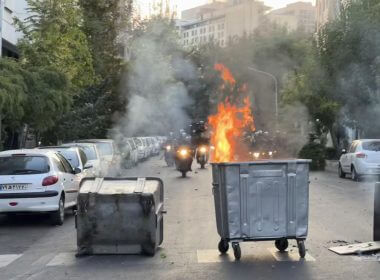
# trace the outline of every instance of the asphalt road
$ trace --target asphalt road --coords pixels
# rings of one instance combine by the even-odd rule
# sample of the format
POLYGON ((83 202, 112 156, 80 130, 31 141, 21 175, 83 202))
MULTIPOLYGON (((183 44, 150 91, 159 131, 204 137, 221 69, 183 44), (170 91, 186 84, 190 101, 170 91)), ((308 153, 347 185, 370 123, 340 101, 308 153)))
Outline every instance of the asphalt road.
POLYGON ((337 246, 343 242, 372 241, 373 200, 373 183, 355 183, 348 179, 340 179, 333 173, 312 173, 310 177, 310 219, 309 236, 307 242, 308 256, 306 260, 299 260, 294 241, 290 241, 290 252, 284 255, 279 255, 274 252, 274 242, 242 243, 242 258, 238 263, 233 259, 231 249, 228 256, 220 257, 217 248, 219 238, 216 230, 210 168, 201 171, 194 163, 194 172, 189 174, 189 178, 180 178, 180 173, 170 168, 164 166, 164 162, 157 157, 125 172, 129 176, 157 176, 163 178, 165 185, 165 207, 168 212, 165 218, 165 232, 164 243, 155 257, 133 256, 93 256, 76 259, 76 235, 73 216, 69 212, 65 224, 60 227, 51 227, 44 216, 20 216, 10 219, 0 216, 0 280, 33 279, 53 280, 68 279, 145 279, 219 279, 283 279, 379 279, 380 265, 374 258, 339 256, 329 251, 328 247, 337 246))

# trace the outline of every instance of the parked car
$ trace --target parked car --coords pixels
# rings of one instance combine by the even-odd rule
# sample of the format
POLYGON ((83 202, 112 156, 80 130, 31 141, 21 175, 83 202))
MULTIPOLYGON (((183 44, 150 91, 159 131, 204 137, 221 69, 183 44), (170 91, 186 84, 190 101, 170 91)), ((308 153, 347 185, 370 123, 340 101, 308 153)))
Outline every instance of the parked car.
POLYGON ((138 150, 138 146, 135 143, 133 139, 134 138, 126 138, 126 140, 128 143, 130 147, 131 151, 131 159, 134 165, 137 165, 139 160, 138 150))
POLYGON ((133 138, 134 141, 138 148, 138 157, 140 161, 143 160, 147 159, 149 156, 149 152, 148 145, 147 147, 145 140, 144 142, 142 138, 133 138))
POLYGON ((79 168, 73 169, 69 162, 60 154, 51 150, 45 150, 32 149, 28 150, 15 150, 0 152, 0 213, 39 212, 45 212, 50 214, 51 222, 55 225, 63 225, 65 214, 65 209, 76 206, 80 182, 80 177, 76 175, 82 171, 79 168))
POLYGON ((348 174, 351 174, 351 178, 356 181, 360 179, 360 177, 369 175, 374 176, 380 176, 380 139, 363 139, 353 141, 348 151, 343 150, 339 162, 338 172, 340 177, 343 178, 348 174))
POLYGON ((88 177, 93 177, 94 172, 93 171, 93 165, 89 164, 87 161, 87 157, 83 150, 79 147, 59 146, 48 146, 46 147, 40 147, 37 149, 45 149, 45 150, 49 149, 57 152, 64 156, 67 161, 69 162, 73 169, 77 168, 81 170, 81 172, 77 174, 82 179, 88 177))
POLYGON ((118 150, 115 143, 114 144, 114 140, 108 139, 89 139, 85 140, 79 140, 75 142, 80 143, 92 143, 96 145, 100 154, 102 174, 106 174, 108 173, 108 169, 114 166, 119 166, 121 161, 121 155, 117 153, 118 150))
POLYGON ((89 170, 91 170, 93 178, 94 177, 102 177, 102 174, 100 164, 100 157, 99 152, 95 144, 89 143, 67 143, 60 146, 67 147, 78 147, 82 149, 85 154, 87 158, 87 162, 86 165, 91 166, 93 167, 89 170))
POLYGON ((159 155, 161 149, 161 145, 159 141, 156 137, 150 137, 150 138, 153 143, 154 151, 154 155, 159 155))
POLYGON ((148 137, 143 137, 141 138, 144 144, 147 148, 148 153, 148 157, 151 157, 153 154, 153 148, 154 148, 152 143, 148 140, 148 137))

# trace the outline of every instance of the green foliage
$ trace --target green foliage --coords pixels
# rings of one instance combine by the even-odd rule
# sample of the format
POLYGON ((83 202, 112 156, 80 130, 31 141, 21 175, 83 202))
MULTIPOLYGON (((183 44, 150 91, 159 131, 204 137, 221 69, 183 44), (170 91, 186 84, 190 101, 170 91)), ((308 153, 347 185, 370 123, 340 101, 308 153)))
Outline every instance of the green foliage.
POLYGON ((53 0, 47 1, 27 0, 31 16, 27 18, 25 22, 16 21, 20 30, 24 35, 18 46, 21 52, 23 64, 33 67, 54 67, 66 75, 70 83, 74 86, 74 90, 91 85, 94 80, 94 72, 92 64, 92 59, 86 36, 82 29, 83 16, 81 10, 77 4, 77 0, 53 0))
POLYGON ((299 158, 306 159, 311 159, 312 161, 311 166, 310 164, 310 169, 315 171, 320 170, 324 170, 326 165, 326 160, 325 162, 326 155, 326 151, 324 145, 313 142, 307 144, 303 147, 299 153, 299 158))
POLYGON ((53 127, 62 116, 69 108, 71 99, 67 92, 69 89, 69 83, 65 75, 51 67, 32 67, 25 72, 25 81, 27 85, 27 106, 25 106, 25 114, 24 123, 29 125, 38 132, 42 133, 53 127))
POLYGON ((5 58, 1 58, 0 61, 0 114, 1 116, 0 121, 5 120, 11 122, 16 122, 20 121, 24 114, 24 105, 27 99, 26 92, 27 86, 24 79, 24 71, 21 66, 16 60, 12 59, 5 58))
POLYGON ((127 33, 130 26, 132 7, 132 0, 118 0, 114 1, 104 0, 94 0, 90 1, 86 0, 79 0, 78 2, 83 13, 83 30, 87 36, 92 55, 94 68, 96 73, 102 80, 108 78, 116 79, 122 69, 122 61, 120 57, 120 48, 123 47, 123 40, 127 40, 127 33))

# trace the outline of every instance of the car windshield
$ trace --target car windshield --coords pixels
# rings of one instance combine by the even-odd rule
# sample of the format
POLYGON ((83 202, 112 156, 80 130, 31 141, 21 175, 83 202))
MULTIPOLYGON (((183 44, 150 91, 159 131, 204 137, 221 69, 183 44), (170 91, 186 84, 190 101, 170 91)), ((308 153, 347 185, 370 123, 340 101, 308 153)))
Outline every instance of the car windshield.
POLYGON ((73 168, 79 168, 80 166, 80 165, 77 152, 75 150, 67 149, 56 149, 62 156, 66 158, 66 160, 70 163, 73 168))
POLYGON ((362 144, 363 150, 370 151, 380 151, 380 141, 373 141, 371 142, 363 142, 362 144))
POLYGON ((10 156, 0 157, 0 175, 20 175, 41 174, 48 173, 50 169, 47 157, 43 156, 35 156, 19 155, 10 156))
POLYGON ((112 144, 110 143, 104 142, 103 142, 96 143, 96 144, 99 150, 100 155, 103 156, 111 156, 113 155, 113 151, 112 144))
POLYGON ((84 152, 86 154, 87 160, 95 160, 97 159, 97 155, 95 149, 95 147, 93 146, 80 145, 80 147, 84 152))

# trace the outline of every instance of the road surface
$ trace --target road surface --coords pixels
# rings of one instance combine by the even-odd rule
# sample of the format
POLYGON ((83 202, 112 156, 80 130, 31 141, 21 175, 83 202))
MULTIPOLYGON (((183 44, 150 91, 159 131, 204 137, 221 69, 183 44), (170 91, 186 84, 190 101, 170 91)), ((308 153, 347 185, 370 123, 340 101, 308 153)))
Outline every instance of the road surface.
POLYGON ((346 279, 379 279, 380 271, 380 263, 374 258, 338 256, 327 249, 340 244, 361 241, 372 241, 373 195, 374 183, 355 183, 348 179, 339 179, 336 174, 325 172, 310 174, 310 219, 309 236, 306 242, 308 253, 306 260, 299 260, 294 241, 290 241, 290 253, 279 256, 274 249, 274 242, 242 243, 242 257, 239 263, 235 261, 230 250, 227 256, 219 256, 217 246, 219 239, 216 230, 212 192, 210 167, 201 171, 195 164, 189 178, 180 178, 180 173, 165 166, 163 160, 156 157, 140 165, 136 168, 125 171, 126 176, 157 176, 163 178, 165 185, 165 207, 168 213, 165 217, 164 242, 155 257, 133 256, 93 256, 75 259, 76 247, 76 235, 73 215, 68 213, 64 226, 52 227, 43 216, 19 216, 11 219, 0 216, 0 280, 13 280, 20 279, 37 280, 90 279, 94 280, 117 279, 166 279, 215 279, 219 280, 230 279, 238 280, 243 279, 346 279))

